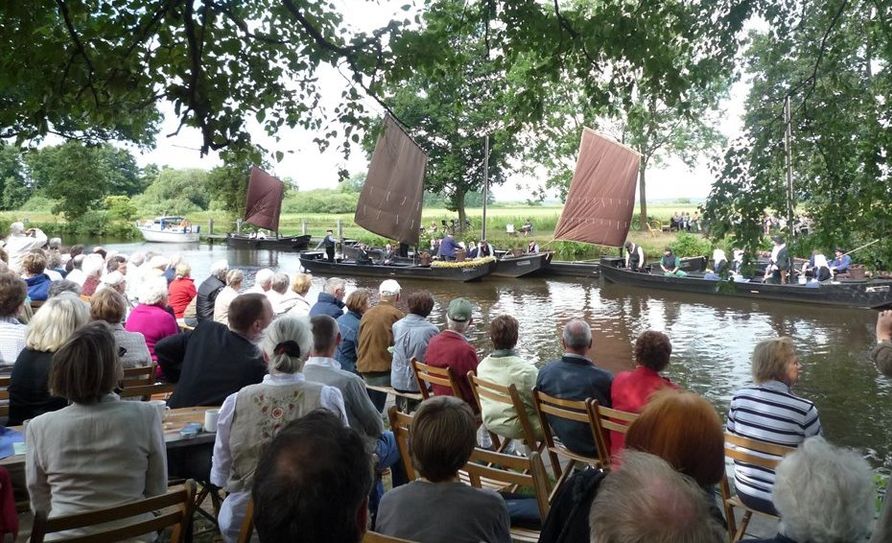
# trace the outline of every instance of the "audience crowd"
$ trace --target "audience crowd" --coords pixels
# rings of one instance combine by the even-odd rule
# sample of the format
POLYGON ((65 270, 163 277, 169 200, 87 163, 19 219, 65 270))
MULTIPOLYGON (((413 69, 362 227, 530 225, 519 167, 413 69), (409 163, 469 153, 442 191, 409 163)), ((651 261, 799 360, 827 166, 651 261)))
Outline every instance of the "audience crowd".
MULTIPOLYGON (((815 403, 795 393, 802 366, 790 337, 761 340, 752 351, 752 381, 735 392, 724 420, 707 400, 664 377, 673 351, 668 335, 644 330, 634 345, 634 369, 613 375, 592 359, 592 330, 584 319, 570 319, 559 331, 563 355, 544 363, 521 354, 518 320, 502 314, 483 324, 491 343, 474 346, 467 335, 480 313, 470 299, 437 300, 426 290, 403 291, 397 280, 383 280, 376 295, 365 288, 348 292, 346 281, 329 277, 315 302, 306 298, 313 277, 259 269, 248 289, 244 272, 217 261, 196 288, 188 261, 156 254, 121 255, 101 248, 61 250, 61 242, 15 222, 0 255, 0 371, 9 378, 8 426, 25 425, 27 445, 24 478, 32 509, 54 517, 98 509, 165 493, 169 476, 191 477, 226 493, 217 519, 224 541, 236 542, 249 510, 260 541, 360 542, 367 530, 419 542, 509 542, 520 517, 515 498, 466 484, 461 471, 477 448, 497 448, 512 455, 550 458, 539 444, 552 438, 581 463, 563 476, 550 459, 557 481, 547 515, 533 514, 541 542, 718 542, 728 540, 729 524, 718 489, 725 476, 726 434, 789 448, 774 469, 740 461, 729 467, 728 481, 746 507, 779 517, 776 535, 760 542, 890 541, 892 507, 885 507, 875 522, 873 473, 864 458, 825 441, 815 403), (197 462, 165 449, 161 412, 152 403, 120 400, 125 368, 157 367, 157 378, 174 385, 166 407, 220 407, 213 444, 197 462), (626 430, 597 433, 589 423, 540 412, 539 401, 580 401, 633 414, 626 430), (387 396, 395 396, 399 410, 412 416, 404 446, 385 425, 387 396), (415 375, 412 360, 450 371, 455 386, 434 385, 430 390, 415 375), (469 373, 481 383, 511 391, 513 404, 475 393, 469 373), (439 302, 446 317, 443 331, 428 319, 439 302)), ((872 359, 883 374, 892 378, 892 310, 879 313, 872 359)))

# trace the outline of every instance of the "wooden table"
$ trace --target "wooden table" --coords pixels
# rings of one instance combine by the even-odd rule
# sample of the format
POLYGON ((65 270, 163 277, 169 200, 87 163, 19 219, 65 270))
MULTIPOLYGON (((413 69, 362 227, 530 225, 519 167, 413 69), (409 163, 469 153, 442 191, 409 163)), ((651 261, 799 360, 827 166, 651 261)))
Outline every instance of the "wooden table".
MULTIPOLYGON (((193 407, 173 409, 169 412, 163 424, 165 442, 168 449, 201 445, 214 442, 216 434, 202 431, 192 438, 186 438, 180 435, 180 431, 186 424, 193 423, 203 424, 205 412, 211 409, 220 409, 217 407, 208 406, 204 407, 193 407)), ((13 455, 0 460, 0 465, 8 469, 15 468, 24 468, 25 454, 13 455)), ((24 427, 15 425, 12 429, 24 434, 24 427)))

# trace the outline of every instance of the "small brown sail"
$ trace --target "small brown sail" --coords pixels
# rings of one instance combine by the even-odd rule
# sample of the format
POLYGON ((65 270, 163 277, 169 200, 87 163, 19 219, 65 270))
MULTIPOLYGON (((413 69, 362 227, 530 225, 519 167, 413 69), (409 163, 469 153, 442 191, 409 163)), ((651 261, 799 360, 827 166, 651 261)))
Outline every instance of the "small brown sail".
POLYGON ((368 174, 359 199, 354 219, 357 224, 370 231, 387 238, 412 245, 418 242, 422 209, 423 183, 427 159, 427 155, 388 114, 384 119, 382 131, 377 142, 370 164, 368 174))
POLYGON ((249 223, 258 227, 278 232, 280 212, 284 191, 283 182, 254 165, 251 170, 246 196, 245 222, 249 223))
POLYGON ((623 244, 627 235, 635 202, 636 181, 641 154, 586 127, 582 135, 576 168, 562 214, 554 232, 554 239, 574 241, 618 247, 623 244))

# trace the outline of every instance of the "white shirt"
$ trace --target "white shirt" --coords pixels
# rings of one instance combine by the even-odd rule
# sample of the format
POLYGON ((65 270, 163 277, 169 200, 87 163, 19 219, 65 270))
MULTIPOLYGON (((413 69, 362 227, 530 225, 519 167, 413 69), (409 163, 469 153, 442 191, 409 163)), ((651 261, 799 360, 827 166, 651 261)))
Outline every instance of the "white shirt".
POLYGON ((313 365, 335 369, 342 369, 340 362, 333 358, 323 357, 311 357, 306 361, 305 366, 313 365))
POLYGON ((214 304, 213 320, 222 324, 228 326, 228 308, 231 303, 239 294, 237 291, 229 286, 225 286, 219 293, 215 299, 214 304))
POLYGON ((43 247, 47 242, 47 237, 45 233, 39 229, 35 229, 35 233, 34 237, 29 236, 22 234, 17 235, 13 233, 9 235, 3 248, 8 253, 8 264, 10 269, 17 273, 21 273, 21 261, 24 255, 33 249, 43 247))
POLYGON ((308 316, 311 306, 310 302, 300 295, 294 292, 294 303, 291 308, 287 311, 287 315, 290 317, 308 316))
POLYGON ((27 331, 27 326, 23 325, 13 316, 0 317, 0 367, 7 367, 11 368, 14 364, 19 354, 25 347, 25 339, 27 331))
MULTIPOLYGON (((221 407, 218 419, 210 477, 212 483, 222 488, 226 487, 232 467, 232 452, 229 446, 232 425, 238 392, 228 396, 221 407)), ((232 543, 237 540, 247 504, 251 494, 250 489, 242 491, 230 493, 222 504, 218 518, 219 527, 226 543, 232 543)), ((324 386, 320 395, 320 405, 337 415, 345 426, 349 426, 342 394, 338 389, 330 386, 324 386)), ((295 374, 268 374, 264 376, 262 384, 273 386, 286 386, 306 381, 302 373, 295 374)))
POLYGON ((72 271, 67 274, 65 278, 68 280, 72 281, 82 287, 84 283, 86 278, 86 274, 82 270, 77 268, 73 268, 72 271))

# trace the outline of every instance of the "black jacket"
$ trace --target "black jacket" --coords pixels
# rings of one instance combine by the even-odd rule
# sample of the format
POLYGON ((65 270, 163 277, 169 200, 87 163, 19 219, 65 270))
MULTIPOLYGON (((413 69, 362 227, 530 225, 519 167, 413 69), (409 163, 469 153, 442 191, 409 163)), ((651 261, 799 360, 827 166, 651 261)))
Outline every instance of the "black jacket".
POLYGON ((213 320, 215 300, 220 291, 226 286, 224 282, 212 275, 202 282, 197 291, 196 306, 196 317, 199 322, 206 320, 213 320))
POLYGON ((48 387, 48 379, 52 363, 53 353, 33 350, 25 347, 17 358, 10 377, 9 394, 9 415, 7 425, 12 426, 21 425, 24 420, 33 418, 44 413, 54 411, 65 407, 69 404, 65 398, 51 396, 48 387))
POLYGON ((250 341, 221 324, 213 321, 203 321, 192 331, 165 338, 156 344, 155 350, 165 378, 177 385, 167 404, 172 408, 199 406, 220 406, 226 397, 246 386, 261 382, 266 372, 266 365, 258 348, 250 341))

